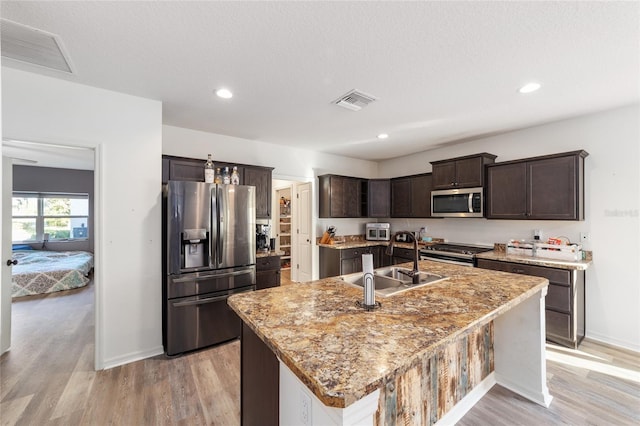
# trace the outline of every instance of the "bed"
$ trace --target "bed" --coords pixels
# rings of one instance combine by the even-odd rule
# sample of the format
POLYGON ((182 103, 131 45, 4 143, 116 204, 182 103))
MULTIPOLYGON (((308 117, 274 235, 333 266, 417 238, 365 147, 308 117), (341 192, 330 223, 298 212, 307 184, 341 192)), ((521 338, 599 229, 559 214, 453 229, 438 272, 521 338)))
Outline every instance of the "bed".
POLYGON ((82 251, 57 251, 35 250, 15 250, 12 255, 13 259, 19 262, 12 267, 12 297, 17 297, 61 291, 86 286, 90 280, 88 276, 93 266, 93 253, 82 251))

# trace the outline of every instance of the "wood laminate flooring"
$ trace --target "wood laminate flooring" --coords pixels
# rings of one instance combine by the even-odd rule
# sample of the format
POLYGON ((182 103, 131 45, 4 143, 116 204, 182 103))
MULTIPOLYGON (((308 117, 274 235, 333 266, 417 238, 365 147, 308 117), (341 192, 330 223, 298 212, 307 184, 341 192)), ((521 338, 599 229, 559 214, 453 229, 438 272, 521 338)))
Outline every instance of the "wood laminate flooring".
MULTIPOLYGON (((93 372, 94 340, 93 285, 84 288, 60 293, 17 299, 13 304, 12 350, 0 356, 0 424, 5 425, 239 425, 239 340, 176 358, 158 356, 103 371, 93 372)), ((549 409, 538 406, 499 386, 495 386, 461 421, 459 425, 540 425, 544 424, 597 425, 628 425, 640 423, 640 362, 638 354, 615 349, 586 340, 577 352, 555 346, 548 346, 548 381, 553 400, 549 409)))

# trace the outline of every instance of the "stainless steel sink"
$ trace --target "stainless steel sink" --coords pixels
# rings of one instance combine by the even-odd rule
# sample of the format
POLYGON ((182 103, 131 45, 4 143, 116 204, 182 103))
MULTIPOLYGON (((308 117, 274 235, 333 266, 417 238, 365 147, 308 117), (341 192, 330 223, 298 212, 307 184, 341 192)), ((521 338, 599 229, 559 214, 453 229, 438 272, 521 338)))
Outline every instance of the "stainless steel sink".
MULTIPOLYGON (((387 297, 398 293, 417 288, 430 284, 448 279, 448 277, 421 271, 419 273, 419 283, 413 285, 413 280, 411 276, 405 275, 412 270, 408 268, 392 267, 385 267, 374 270, 375 280, 374 278, 376 295, 383 297, 387 297)), ((363 287, 363 276, 362 272, 358 272, 340 277, 347 283, 359 287, 363 287)))

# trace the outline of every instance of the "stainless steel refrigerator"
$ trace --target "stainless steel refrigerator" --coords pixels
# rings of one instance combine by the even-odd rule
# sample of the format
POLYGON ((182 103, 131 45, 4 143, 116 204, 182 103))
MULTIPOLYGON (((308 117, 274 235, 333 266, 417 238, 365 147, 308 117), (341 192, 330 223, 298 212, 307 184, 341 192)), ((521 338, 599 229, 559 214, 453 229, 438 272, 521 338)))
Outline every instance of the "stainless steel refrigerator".
POLYGON ((256 257, 255 234, 255 186, 209 184, 200 182, 178 181, 169 181, 166 189, 165 246, 166 259, 164 287, 163 327, 165 351, 170 356, 240 337, 241 321, 227 305, 228 295, 255 290, 255 261, 256 257))

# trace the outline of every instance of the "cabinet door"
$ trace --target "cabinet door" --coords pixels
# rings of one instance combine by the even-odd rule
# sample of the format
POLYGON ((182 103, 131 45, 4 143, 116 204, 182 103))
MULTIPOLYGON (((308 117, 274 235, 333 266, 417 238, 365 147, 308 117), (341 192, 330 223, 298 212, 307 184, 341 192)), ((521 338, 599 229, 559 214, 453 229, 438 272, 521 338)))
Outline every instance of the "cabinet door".
POLYGON ((256 290, 266 289, 267 288, 276 287, 280 285, 280 281, 281 273, 280 269, 275 270, 265 271, 256 272, 256 290))
POLYGON ((204 182, 204 165, 205 161, 193 160, 194 161, 186 160, 169 160, 169 180, 197 181, 204 182))
POLYGON ((344 201, 344 178, 337 176, 331 176, 329 180, 330 182, 329 196, 330 212, 330 217, 344 217, 345 208, 344 201))
POLYGON ((431 217, 431 201, 432 179, 432 175, 424 175, 412 178, 411 183, 411 203, 412 207, 411 212, 411 217, 422 218, 431 217))
POLYGON ((530 219, 573 220, 579 220, 578 204, 576 162, 576 156, 568 156, 527 162, 528 194, 527 204, 530 219))
POLYGON ((483 175, 484 171, 483 164, 483 157, 476 157, 474 158, 462 159, 456 161, 456 187, 481 187, 483 184, 483 175))
POLYGON ((340 275, 345 275, 361 271, 361 265, 359 269, 357 267, 356 258, 348 258, 346 259, 342 259, 340 262, 340 275))
POLYGON ((410 178, 391 179, 391 217, 405 218, 411 216, 411 182, 410 178))
POLYGON ((272 176, 271 169, 247 167, 244 170, 244 185, 251 185, 256 187, 256 218, 263 218, 267 219, 271 218, 271 198, 272 176))
POLYGON ((343 178, 342 181, 343 207, 344 209, 342 217, 361 217, 361 180, 354 178, 343 178))
POLYGON ((456 179, 456 163, 457 162, 453 161, 436 164, 433 164, 432 168, 433 184, 433 189, 450 189, 455 187, 456 179))
POLYGON ((390 181, 387 179, 373 179, 368 181, 368 217, 385 218, 390 217, 390 181))
POLYGON ((527 209, 526 182, 526 163, 516 163, 511 164, 491 166, 487 168, 486 217, 492 219, 522 219, 526 218, 527 209))

